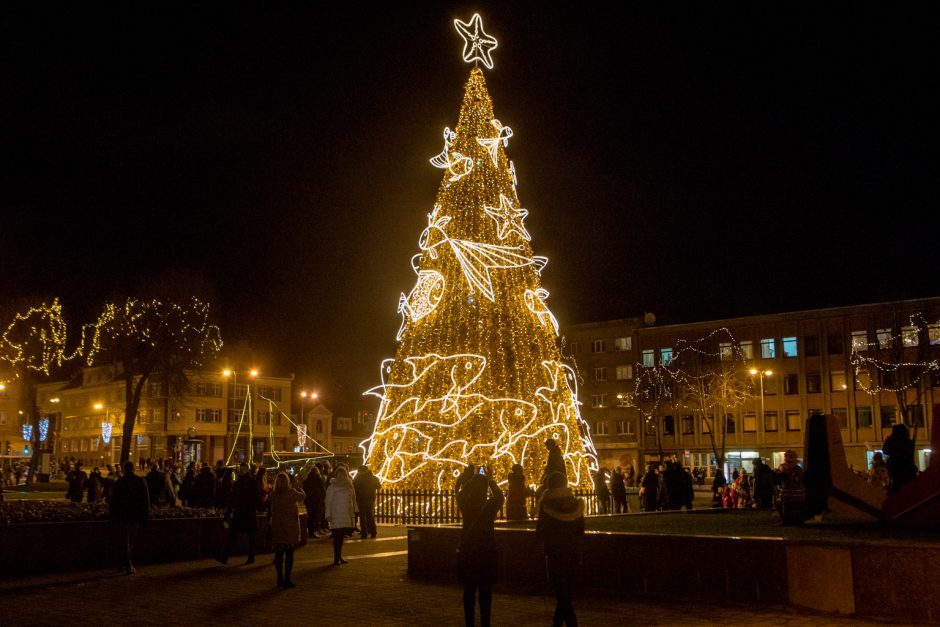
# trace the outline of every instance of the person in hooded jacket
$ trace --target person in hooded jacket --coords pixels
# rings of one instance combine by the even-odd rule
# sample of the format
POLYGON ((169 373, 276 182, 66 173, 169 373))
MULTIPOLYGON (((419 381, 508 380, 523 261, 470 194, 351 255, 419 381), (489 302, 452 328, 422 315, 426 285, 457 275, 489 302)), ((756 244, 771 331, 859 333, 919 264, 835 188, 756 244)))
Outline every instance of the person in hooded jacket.
POLYGON ((275 550, 275 557, 274 561, 277 577, 277 585, 285 590, 296 586, 291 579, 294 557, 294 550, 301 540, 301 531, 298 508, 297 504, 305 499, 305 493, 294 486, 292 480, 286 472, 281 472, 276 476, 270 499, 270 520, 272 531, 272 540, 275 550))
POLYGON ((484 466, 481 474, 477 474, 462 484, 457 499, 463 522, 457 560, 458 579, 464 586, 463 601, 466 627, 473 627, 477 592, 479 596, 481 627, 488 627, 490 623, 492 600, 492 586, 497 580, 498 553, 494 529, 494 522, 505 501, 504 494, 484 466))
POLYGON ((325 495, 325 516, 331 528, 334 552, 334 566, 348 563, 342 556, 342 546, 345 537, 351 535, 355 525, 355 516, 357 512, 357 507, 355 491, 347 470, 345 466, 339 465, 335 471, 325 495))
POLYGON ((553 618, 553 626, 565 625, 572 627, 578 625, 572 602, 572 594, 577 568, 580 562, 580 541, 584 534, 585 521, 583 501, 575 497, 568 487, 565 476, 558 473, 554 473, 547 478, 547 489, 540 497, 536 530, 537 537, 543 542, 549 576, 556 595, 556 606, 553 618))

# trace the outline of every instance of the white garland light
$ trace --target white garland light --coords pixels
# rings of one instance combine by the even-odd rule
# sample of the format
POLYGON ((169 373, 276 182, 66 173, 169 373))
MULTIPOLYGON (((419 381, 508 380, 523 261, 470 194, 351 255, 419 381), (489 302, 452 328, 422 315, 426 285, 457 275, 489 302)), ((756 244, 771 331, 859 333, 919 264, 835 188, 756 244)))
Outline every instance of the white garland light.
POLYGON ((516 232, 525 240, 529 242, 532 238, 521 222, 528 216, 528 210, 521 208, 515 210, 512 206, 512 201, 504 195, 500 193, 500 206, 496 207, 484 206, 485 213, 493 218, 497 224, 497 234, 499 239, 504 240, 511 232, 516 232))
POLYGON ((109 444, 111 440, 113 427, 112 423, 106 422, 101 422, 101 438, 105 445, 109 444))
POLYGON ((478 14, 474 14, 468 24, 458 19, 454 19, 454 25, 457 31, 464 40, 463 59, 467 63, 479 61, 489 69, 493 68, 491 53, 498 45, 497 40, 483 31, 482 19, 478 14))
POLYGON ((555 335, 558 335, 559 327, 557 320, 544 302, 549 295, 549 292, 543 288, 539 288, 536 290, 527 289, 524 293, 524 301, 527 307, 532 313, 536 315, 540 322, 553 328, 555 335))
POLYGON ((504 147, 508 147, 508 140, 512 137, 513 133, 511 128, 502 124, 498 119, 492 119, 491 124, 497 129, 497 136, 493 138, 477 138, 477 142, 482 146, 487 149, 493 163, 494 167, 498 167, 498 150, 500 143, 504 147))
POLYGON ((29 424, 24 424, 21 429, 22 433, 23 439, 27 441, 32 441, 33 429, 33 425, 29 424))
POLYGON ((49 417, 39 419, 39 438, 40 442, 45 442, 47 438, 49 427, 49 417))

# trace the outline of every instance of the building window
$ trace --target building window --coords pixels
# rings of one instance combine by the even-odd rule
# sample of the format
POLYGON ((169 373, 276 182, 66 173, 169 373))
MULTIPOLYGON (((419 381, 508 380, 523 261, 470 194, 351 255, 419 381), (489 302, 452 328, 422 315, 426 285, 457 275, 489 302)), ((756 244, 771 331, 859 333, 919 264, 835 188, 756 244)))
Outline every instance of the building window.
POLYGON ((764 359, 771 359, 775 358, 775 340, 772 338, 766 338, 761 340, 761 357, 764 359))
POLYGON ((315 432, 319 434, 323 434, 323 421, 321 420, 317 420, 316 425, 315 432))
POLYGON ((692 415, 686 415, 682 417, 682 435, 689 435, 694 434, 694 421, 692 415))
POLYGON ((202 408, 202 409, 195 409, 195 419, 197 422, 212 423, 221 423, 221 409, 202 408))
POLYGON ((276 401, 281 401, 281 388, 277 387, 263 386, 258 386, 258 392, 259 396, 269 400, 276 401))
POLYGON ((880 409, 881 427, 884 429, 890 428, 897 420, 897 407, 894 405, 882 405, 880 409))
POLYGON ((753 360, 753 342, 749 340, 746 341, 743 341, 739 344, 742 355, 745 360, 753 360))
POLYGON ((876 330, 876 334, 879 348, 884 349, 890 348, 892 343, 892 330, 889 328, 880 328, 876 330))
POLYGON ((607 371, 605 367, 600 367, 596 368, 593 368, 593 377, 594 381, 602 382, 607 380, 607 371))
POLYGON ((616 380, 628 380, 633 378, 633 374, 632 365, 620 365, 616 367, 616 380))
POLYGON ((940 323, 934 323, 928 325, 928 340, 930 345, 940 345, 940 323))
POLYGON ((222 397, 222 387, 220 383, 208 382, 197 382, 196 387, 196 396, 211 397, 222 397))
POLYGON ((913 326, 904 326, 902 329, 902 342, 904 347, 915 347, 919 345, 918 329, 913 326))
POLYGON ((602 353, 606 352, 606 342, 602 338, 597 340, 593 340, 591 346, 591 353, 602 353))
POLYGON ((860 369, 856 372, 855 385, 855 389, 868 390, 871 388, 871 377, 870 372, 866 369, 860 369))
POLYGON ((841 429, 847 429, 848 427, 847 408, 832 408, 832 415, 835 421, 841 429))
POLYGON ((663 431, 664 435, 675 435, 675 423, 673 415, 668 415, 663 417, 663 431))
POLYGON ((632 337, 620 337, 615 339, 615 351, 627 351, 632 350, 632 337))
POLYGON ((782 337, 782 343, 783 353, 784 357, 794 357, 798 356, 798 343, 796 337, 782 337))
POLYGON ((629 394, 623 393, 618 393, 616 397, 617 401, 616 403, 617 407, 630 407, 630 398, 629 394))
POLYGON ((635 431, 634 424, 632 420, 622 420, 617 423, 618 434, 627 435, 634 435, 635 431))
POLYGON ((730 434, 734 434, 736 431, 736 425, 734 416, 731 414, 726 414, 725 418, 726 426, 726 433, 730 434))
POLYGON ((808 394, 821 393, 821 377, 820 373, 807 373, 806 378, 806 390, 808 394))
POLYGON ((706 417, 702 416, 702 433, 707 434, 711 432, 711 424, 713 420, 713 416, 710 415, 706 417))
POLYGON ((820 352, 819 345, 819 337, 815 335, 804 337, 804 349, 806 356, 819 356, 820 352))
POLYGON ((728 361, 732 359, 733 355, 732 343, 728 342, 720 342, 719 345, 719 356, 721 361, 728 361))
POLYGON ((352 419, 347 417, 339 417, 336 419, 337 429, 339 431, 352 431, 352 419))
POLYGON ((245 384, 237 384, 235 387, 235 398, 239 399, 243 399, 247 396, 248 386, 245 384))
POLYGON ((756 424, 756 416, 753 412, 749 412, 744 414, 742 424, 743 422, 743 432, 756 432, 757 429, 756 424))
POLYGON ((270 412, 264 411, 266 412, 259 411, 257 414, 257 419, 256 424, 262 425, 266 425, 270 424, 270 412))
POLYGON ((653 367, 655 364, 655 360, 654 352, 652 349, 642 350, 642 365, 645 367, 653 367))
POLYGON ((570 344, 570 351, 572 355, 577 354, 580 352, 580 343, 576 341, 572 341, 570 344))
POLYGON ((608 421, 599 421, 595 423, 595 435, 608 435, 608 421))
POLYGON ((847 387, 845 372, 840 370, 835 370, 830 372, 830 388, 832 392, 845 391, 847 387))
POLYGON ((827 338, 828 353, 831 355, 842 354, 843 352, 843 341, 841 335, 829 335, 827 338))
POLYGON ((918 404, 913 404, 908 406, 908 426, 913 427, 923 427, 924 423, 923 406, 918 404))
POLYGON ((652 418, 648 418, 645 422, 646 426, 646 435, 656 435, 656 423, 652 418))
POLYGON ((664 365, 668 365, 672 362, 673 356, 673 349, 670 347, 665 347, 660 350, 661 363, 664 365))
POLYGON ((597 394, 592 396, 592 408, 601 408, 605 407, 606 403, 606 394, 597 394))
POLYGON ((778 415, 777 411, 764 411, 764 430, 770 432, 776 432, 778 429, 778 415))
POLYGON ((786 431, 800 431, 801 427, 801 422, 800 413, 797 411, 786 411, 785 417, 786 423, 786 431))
POLYGON ((867 330, 854 330, 851 332, 852 352, 862 352, 868 350, 867 330))
POLYGON ((856 407, 856 420, 857 428, 868 428, 872 427, 872 408, 867 406, 862 407, 856 407))
POLYGON ((798 374, 785 374, 784 377, 784 391, 785 395, 795 395, 799 394, 798 381, 798 374))

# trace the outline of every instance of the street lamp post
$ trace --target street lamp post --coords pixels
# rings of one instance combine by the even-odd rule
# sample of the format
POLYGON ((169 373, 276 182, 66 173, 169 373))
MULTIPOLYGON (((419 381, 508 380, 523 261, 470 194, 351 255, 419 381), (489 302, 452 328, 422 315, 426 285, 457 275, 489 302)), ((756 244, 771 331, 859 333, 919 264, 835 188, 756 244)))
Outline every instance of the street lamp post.
MULTIPOLYGON (((248 443, 247 462, 250 464, 253 458, 253 415, 252 398, 250 386, 246 386, 246 395, 248 406, 248 422, 249 432, 247 437, 248 443)), ((229 369, 225 369, 222 374, 226 377, 231 376, 233 381, 232 394, 232 410, 234 410, 237 399, 237 375, 241 374, 252 379, 256 378, 259 373, 257 369, 252 369, 246 372, 241 373, 229 369)), ((236 430, 236 436, 234 436, 232 450, 234 452, 235 445, 237 445, 237 438, 238 430, 236 430)))
POLYGON ((764 404, 764 388, 763 383, 764 377, 769 377, 773 375, 773 373, 770 369, 762 371, 754 368, 750 368, 749 373, 753 376, 759 375, 760 389, 760 402, 761 414, 759 419, 760 431, 763 432, 763 424, 765 411, 764 404))
MULTIPOLYGON (((308 397, 312 400, 316 400, 318 397, 318 393, 314 391, 310 392, 305 390, 300 392, 301 401, 300 424, 306 425, 305 418, 305 402, 308 397)), ((306 441, 300 444, 304 452, 306 451, 306 441)))

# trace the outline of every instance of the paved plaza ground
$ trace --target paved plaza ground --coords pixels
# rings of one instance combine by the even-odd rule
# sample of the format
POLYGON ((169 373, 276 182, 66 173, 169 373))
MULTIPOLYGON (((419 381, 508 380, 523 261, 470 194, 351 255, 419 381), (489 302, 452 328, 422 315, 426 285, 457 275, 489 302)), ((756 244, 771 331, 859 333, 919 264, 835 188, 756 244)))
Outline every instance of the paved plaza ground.
MULTIPOLYGON (((332 548, 328 538, 314 541, 296 552, 295 589, 284 591, 275 588, 271 555, 261 555, 253 566, 242 566, 243 559, 233 558, 227 567, 210 560, 139 566, 136 576, 115 575, 112 571, 94 571, 14 579, 0 579, 0 625, 169 624, 287 625, 300 624, 367 625, 462 625, 461 590, 457 585, 437 585, 409 580, 406 574, 407 562, 406 529, 382 526, 378 540, 349 541, 344 552, 350 563, 339 567, 332 566, 332 548)), ((697 600, 654 600, 603 591, 580 590, 575 602, 581 625, 870 625, 875 623, 787 608, 704 602, 697 600)), ((550 625, 554 601, 543 592, 497 589, 494 599, 493 625, 550 625)))

